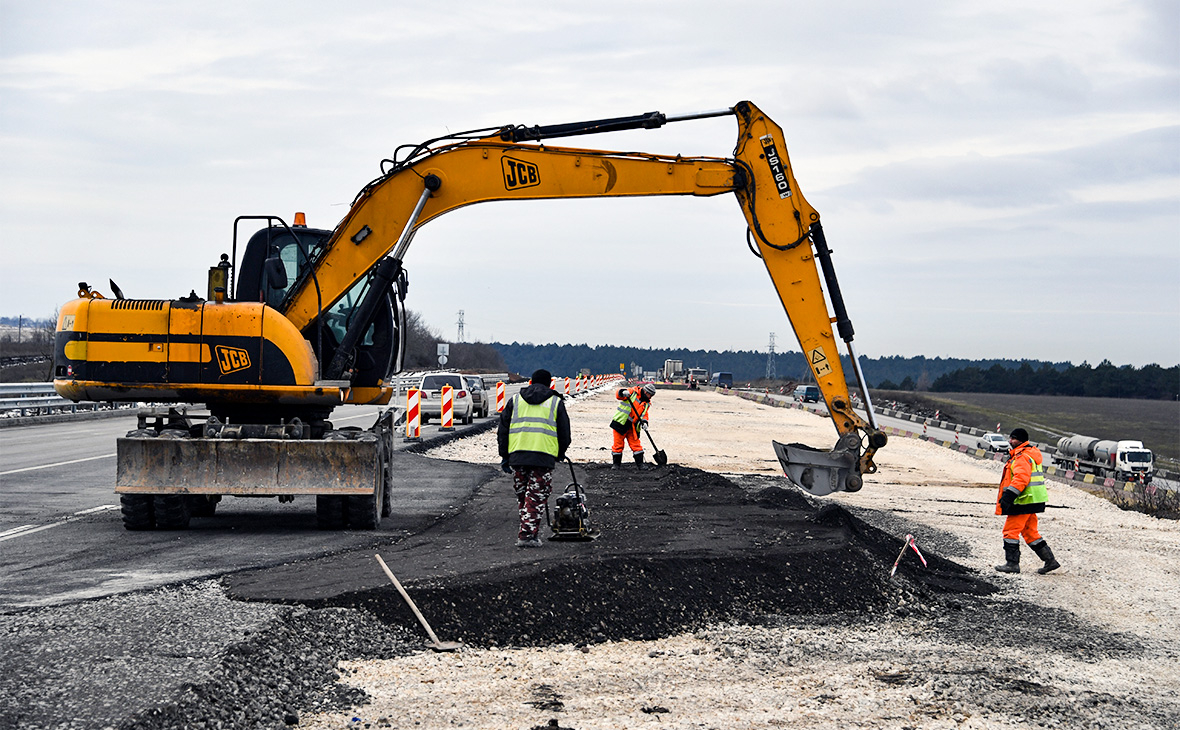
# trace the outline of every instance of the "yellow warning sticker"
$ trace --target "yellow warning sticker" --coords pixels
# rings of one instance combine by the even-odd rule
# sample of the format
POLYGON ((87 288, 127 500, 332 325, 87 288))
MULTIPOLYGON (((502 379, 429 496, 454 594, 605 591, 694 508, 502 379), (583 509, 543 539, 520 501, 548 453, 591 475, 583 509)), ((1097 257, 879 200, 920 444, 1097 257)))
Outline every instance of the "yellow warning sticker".
POLYGON ((825 354, 822 347, 816 347, 808 353, 808 358, 814 373, 817 378, 832 372, 832 367, 825 354))

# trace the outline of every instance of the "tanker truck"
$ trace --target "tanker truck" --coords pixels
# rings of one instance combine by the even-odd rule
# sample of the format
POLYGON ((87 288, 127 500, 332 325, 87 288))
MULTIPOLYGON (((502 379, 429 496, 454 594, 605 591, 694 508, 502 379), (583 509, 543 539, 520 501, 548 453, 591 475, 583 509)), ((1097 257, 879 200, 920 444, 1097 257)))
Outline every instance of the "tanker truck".
POLYGON ((1145 484, 1150 483, 1154 471, 1152 452, 1144 447, 1140 440, 1101 440, 1090 437, 1076 435, 1059 439, 1056 451, 1052 458, 1055 466, 1105 477, 1112 477, 1121 481, 1141 481, 1145 484))

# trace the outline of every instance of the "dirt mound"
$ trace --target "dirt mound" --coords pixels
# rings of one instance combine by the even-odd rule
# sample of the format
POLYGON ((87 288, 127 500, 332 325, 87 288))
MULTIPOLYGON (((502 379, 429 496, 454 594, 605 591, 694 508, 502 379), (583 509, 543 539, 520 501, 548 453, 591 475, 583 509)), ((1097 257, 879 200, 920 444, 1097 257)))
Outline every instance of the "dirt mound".
MULTIPOLYGON (((578 477, 588 493, 592 522, 603 534, 590 543, 549 543, 539 552, 511 548, 512 507, 510 494, 483 502, 476 498, 467 508, 422 536, 444 545, 452 565, 459 549, 463 570, 417 582, 411 593, 439 635, 477 646, 523 646, 660 638, 721 621, 757 622, 763 616, 851 612, 869 615, 920 609, 956 594, 988 594, 995 588, 958 564, 929 554, 923 568, 912 553, 906 555, 894 580, 888 576, 903 542, 867 524, 837 505, 817 508, 798 491, 771 486, 751 494, 723 476, 685 467, 613 470, 592 464, 578 477), (476 536, 489 529, 489 521, 505 533, 502 550, 489 551, 476 536)), ((349 592, 310 605, 362 607, 390 624, 411 625, 415 620, 396 592, 383 587, 349 592)), ((493 493, 504 490, 506 477, 483 487, 493 493)))

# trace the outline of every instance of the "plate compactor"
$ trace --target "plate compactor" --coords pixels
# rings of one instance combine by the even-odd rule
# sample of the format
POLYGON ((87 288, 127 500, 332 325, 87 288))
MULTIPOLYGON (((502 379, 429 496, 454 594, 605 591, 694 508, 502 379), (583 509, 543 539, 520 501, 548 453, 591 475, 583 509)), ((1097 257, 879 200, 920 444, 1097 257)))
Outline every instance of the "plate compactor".
POLYGON ((572 481, 566 488, 565 492, 555 499, 555 513, 549 523, 553 533, 549 539, 553 541, 587 541, 595 539, 601 533, 591 527, 588 520, 589 515, 584 492, 575 475, 572 461, 567 456, 566 460, 570 467, 572 481))

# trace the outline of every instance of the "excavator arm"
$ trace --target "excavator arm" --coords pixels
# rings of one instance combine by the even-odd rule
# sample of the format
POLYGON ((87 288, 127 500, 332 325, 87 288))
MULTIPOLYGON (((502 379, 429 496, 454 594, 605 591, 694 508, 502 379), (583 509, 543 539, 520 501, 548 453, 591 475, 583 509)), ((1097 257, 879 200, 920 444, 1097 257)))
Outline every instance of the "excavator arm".
MULTIPOLYGON (((323 307, 375 270, 383 280, 396 280, 415 231, 428 221, 463 206, 490 201, 669 195, 709 196, 734 192, 746 219, 751 247, 764 262, 841 438, 833 451, 818 451, 800 444, 774 445, 789 477, 815 494, 860 489, 862 474, 876 472, 873 455, 887 440, 874 423, 867 390, 852 343, 853 329, 843 302, 818 214, 801 194, 789 161, 782 129, 750 102, 741 102, 731 109, 672 119, 659 114, 546 127, 506 127, 486 136, 449 143, 411 157, 362 190, 308 275, 293 288, 282 310, 295 327, 309 333, 323 307), (660 126, 670 121, 732 114, 738 121, 738 137, 733 158, 667 156, 551 146, 544 143, 547 138, 660 126), (867 421, 854 411, 831 324, 835 322, 845 343, 867 406, 867 421), (831 317, 820 280, 821 271, 836 314, 831 317)), ((346 360, 340 359, 325 371, 329 379, 340 377, 346 360)), ((362 316, 352 326, 359 332, 367 323, 362 316)), ((347 353, 348 339, 338 353, 347 353)))

